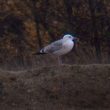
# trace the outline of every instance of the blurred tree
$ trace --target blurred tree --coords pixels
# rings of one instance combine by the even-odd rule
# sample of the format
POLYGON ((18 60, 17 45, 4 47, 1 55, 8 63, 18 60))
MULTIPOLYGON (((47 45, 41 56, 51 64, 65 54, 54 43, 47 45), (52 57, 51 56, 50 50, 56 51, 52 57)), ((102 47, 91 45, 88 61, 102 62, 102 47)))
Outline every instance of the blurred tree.
POLYGON ((25 48, 24 50, 25 46, 23 42, 25 41, 25 39, 23 33, 24 29, 23 25, 23 21, 16 16, 12 15, 7 16, 4 20, 6 21, 4 21, 5 23, 5 28, 6 26, 5 30, 6 29, 8 33, 12 33, 15 35, 11 36, 13 37, 9 39, 12 39, 10 41, 13 45, 13 46, 16 50, 16 57, 19 64, 19 65, 23 65, 24 61, 23 63, 23 56, 24 52, 25 48))
POLYGON ((71 57, 75 57, 76 59, 81 59, 81 61, 76 61, 76 63, 83 62, 91 62, 89 61, 85 61, 88 59, 83 59, 82 56, 86 57, 96 64, 95 59, 97 59, 97 62, 106 62, 110 63, 109 56, 110 58, 110 1, 108 0, 59 0, 8 0, 2 1, 4 0, 0 1, 0 63, 2 59, 5 63, 7 59, 7 62, 12 57, 16 55, 17 56, 16 60, 22 60, 18 62, 18 63, 22 65, 24 63, 24 59, 31 59, 33 51, 35 51, 40 48, 44 45, 48 44, 51 41, 61 38, 64 34, 69 33, 73 34, 74 33, 78 36, 80 36, 80 45, 81 45, 78 50, 77 55, 75 56, 76 52, 74 50, 74 54, 75 55, 71 54, 71 57))
POLYGON ((100 6, 100 10, 102 10, 103 15, 101 20, 102 22, 102 26, 103 32, 102 30, 104 38, 107 43, 108 49, 108 60, 107 58, 109 64, 110 62, 110 20, 109 13, 107 9, 107 7, 104 3, 104 0, 102 0, 99 2, 100 6))
POLYGON ((54 41, 56 39, 54 33, 53 33, 51 29, 50 31, 50 27, 48 21, 48 13, 50 5, 49 0, 44 0, 43 13, 43 18, 40 23, 41 23, 50 36, 52 41, 54 41))
POLYGON ((74 27, 75 27, 74 23, 75 21, 75 17, 73 15, 73 0, 64 0, 64 4, 66 8, 67 19, 71 29, 71 32, 74 32, 74 27))
POLYGON ((96 55, 98 62, 101 62, 101 44, 100 39, 98 34, 98 30, 96 18, 95 8, 97 7, 96 4, 97 0, 88 0, 90 10, 92 23, 93 36, 95 49, 96 51, 96 55))
POLYGON ((39 12, 36 8, 36 3, 39 1, 33 0, 28 0, 25 2, 31 11, 32 14, 36 25, 36 29, 37 35, 39 46, 41 48, 43 46, 40 33, 40 23, 39 25, 40 21, 40 17, 39 12))

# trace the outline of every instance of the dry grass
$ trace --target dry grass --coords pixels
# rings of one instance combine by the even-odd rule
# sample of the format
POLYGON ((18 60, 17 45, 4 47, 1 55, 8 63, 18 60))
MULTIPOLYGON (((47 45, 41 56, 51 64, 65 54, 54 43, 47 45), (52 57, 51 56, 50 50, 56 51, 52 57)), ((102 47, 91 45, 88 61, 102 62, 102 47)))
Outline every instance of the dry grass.
POLYGON ((50 66, 25 70, 21 71, 6 71, 0 70, 0 110, 53 110, 99 110, 109 110, 110 106, 110 65, 65 65, 61 66, 50 66))

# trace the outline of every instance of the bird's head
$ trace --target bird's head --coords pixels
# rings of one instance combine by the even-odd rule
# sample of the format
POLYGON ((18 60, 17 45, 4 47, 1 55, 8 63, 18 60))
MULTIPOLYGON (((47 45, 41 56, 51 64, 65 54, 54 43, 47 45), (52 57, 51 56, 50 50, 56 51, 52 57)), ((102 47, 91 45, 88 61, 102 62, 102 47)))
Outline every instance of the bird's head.
POLYGON ((73 41, 77 42, 78 38, 73 36, 69 34, 65 34, 67 35, 63 35, 65 36, 62 38, 66 40, 67 38, 67 40, 70 39, 73 41))

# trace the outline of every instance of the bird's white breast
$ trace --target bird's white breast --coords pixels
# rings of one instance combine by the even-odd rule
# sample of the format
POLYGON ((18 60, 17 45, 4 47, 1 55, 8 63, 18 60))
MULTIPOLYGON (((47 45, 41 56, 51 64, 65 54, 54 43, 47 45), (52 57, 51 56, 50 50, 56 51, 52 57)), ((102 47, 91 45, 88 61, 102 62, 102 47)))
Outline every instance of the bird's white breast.
POLYGON ((59 56, 63 55, 71 51, 74 45, 74 42, 72 40, 68 40, 64 42, 61 49, 55 52, 54 54, 58 55, 59 56))

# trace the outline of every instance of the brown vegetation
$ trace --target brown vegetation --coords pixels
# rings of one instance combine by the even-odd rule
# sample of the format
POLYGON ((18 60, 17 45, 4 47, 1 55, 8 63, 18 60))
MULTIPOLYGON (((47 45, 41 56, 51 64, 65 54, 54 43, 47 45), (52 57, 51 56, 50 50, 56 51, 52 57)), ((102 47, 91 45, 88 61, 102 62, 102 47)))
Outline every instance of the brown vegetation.
POLYGON ((110 73, 109 75, 110 69, 110 65, 81 65, 79 66, 75 65, 73 66, 65 65, 60 67, 56 66, 46 67, 34 69, 35 70, 15 71, 4 71, 0 70, 0 110, 109 110, 110 108, 110 73))
POLYGON ((80 38, 79 46, 75 49, 73 51, 70 56, 75 60, 70 60, 68 56, 68 62, 73 63, 109 63, 110 61, 109 59, 110 55, 110 37, 109 39, 110 33, 110 1, 108 0, 59 0, 5 0, 1 0, 0 3, 0 63, 1 65, 13 63, 15 62, 19 65, 24 65, 25 62, 30 59, 30 61, 35 57, 31 54, 37 51, 42 47, 55 40, 62 37, 63 35, 67 33, 74 34, 78 37, 80 38))

